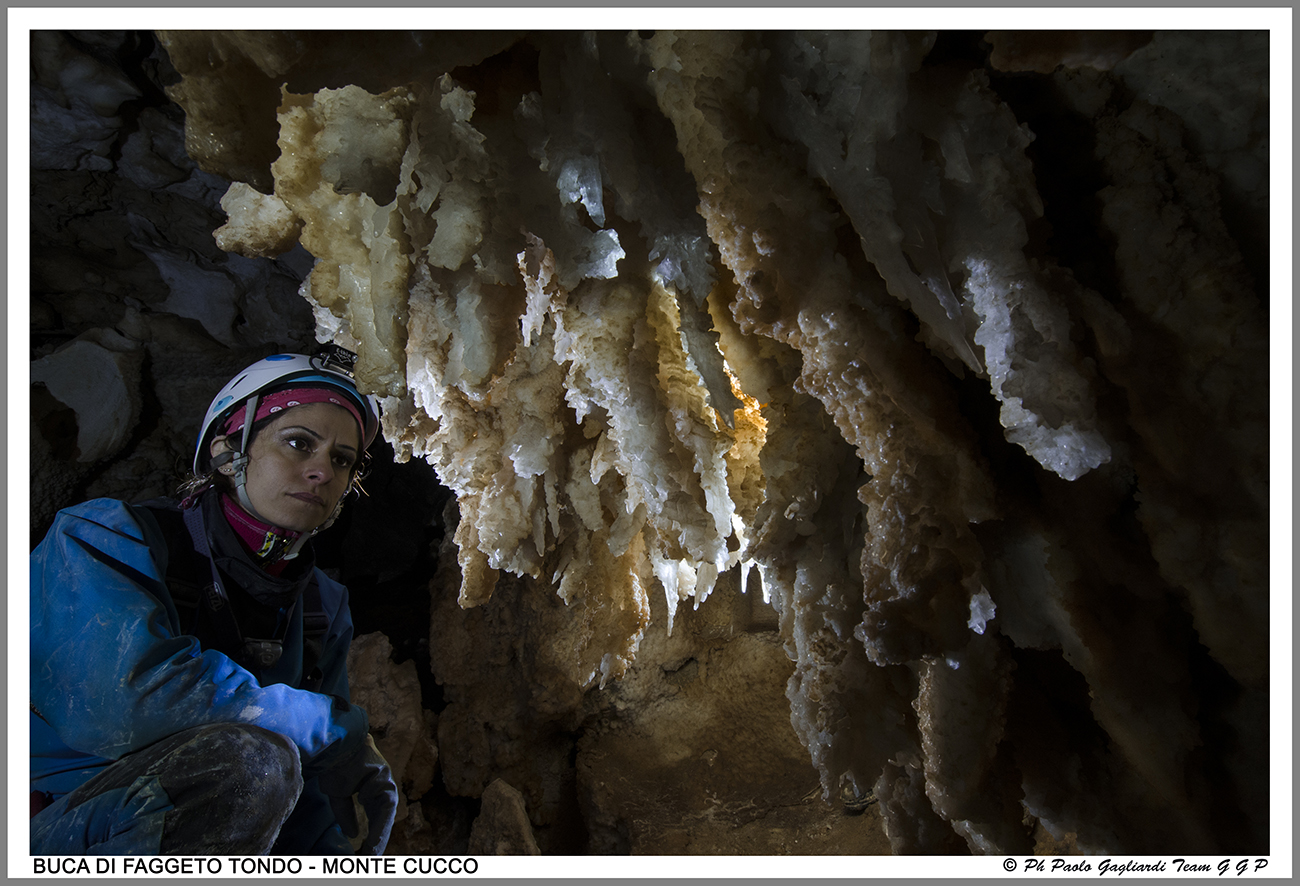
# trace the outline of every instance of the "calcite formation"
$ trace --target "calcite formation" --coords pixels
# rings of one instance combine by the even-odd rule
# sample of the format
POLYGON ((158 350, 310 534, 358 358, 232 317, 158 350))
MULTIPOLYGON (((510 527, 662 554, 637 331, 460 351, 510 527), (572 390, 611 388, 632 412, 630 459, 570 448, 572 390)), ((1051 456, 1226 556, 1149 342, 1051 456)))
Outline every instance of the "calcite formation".
MULTIPOLYGON (((401 459, 426 458, 455 495, 458 605, 483 608, 482 630, 515 632, 532 692, 518 697, 521 721, 571 729, 584 698, 629 675, 659 601, 668 637, 683 605, 698 609, 723 579, 773 602, 791 671, 786 690, 792 726, 818 773, 824 798, 876 796, 894 852, 1032 853, 1039 830, 1091 852, 1262 852, 1267 848, 1268 534, 1267 308, 1220 211, 1220 168, 1250 169, 1259 139, 1218 140, 1210 166, 1179 115, 1183 97, 1136 87, 1152 78, 1143 52, 1183 61, 1255 51, 1257 67, 1240 75, 1266 84, 1267 56, 1248 34, 1057 41, 997 34, 992 64, 973 64, 943 34, 875 32, 657 32, 534 33, 453 63, 371 69, 367 81, 294 92, 280 41, 220 40, 222 64, 281 87, 274 121, 252 104, 215 107, 200 92, 222 76, 196 49, 213 36, 171 32, 164 40, 183 79, 174 96, 210 131, 209 168, 231 176, 221 248, 259 258, 302 244, 316 261, 300 292, 314 308, 318 338, 356 349, 361 386, 384 398, 383 432, 401 459), (1040 178, 1067 175, 1004 93, 1051 81, 1096 183, 1077 243, 1050 235, 1068 220, 1044 200, 1040 178), (238 150, 238 132, 276 125, 278 158, 238 150), (1013 82, 997 66, 1042 72, 1013 82), (512 610, 490 609, 504 591, 512 610)), ((480 719, 443 717, 439 740, 465 750, 446 779, 453 793, 481 794, 508 756, 536 826, 553 824, 544 763, 566 751, 539 738, 534 764, 521 763, 522 726, 495 733, 480 719)), ((425 34, 422 41, 449 59, 454 36, 425 34)), ((468 666, 452 653, 443 663, 448 680, 468 666)))

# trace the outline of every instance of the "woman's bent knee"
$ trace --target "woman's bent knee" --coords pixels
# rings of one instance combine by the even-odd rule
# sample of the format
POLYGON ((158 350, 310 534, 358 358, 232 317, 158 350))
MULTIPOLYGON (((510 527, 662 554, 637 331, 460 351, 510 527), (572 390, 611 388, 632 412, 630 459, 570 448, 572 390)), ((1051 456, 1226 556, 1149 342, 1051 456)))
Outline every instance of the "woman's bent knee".
POLYGON ((68 795, 59 809, 46 810, 69 820, 64 824, 42 826, 53 835, 70 829, 80 835, 64 850, 75 854, 90 851, 101 835, 135 832, 141 836, 140 845, 127 848, 134 853, 191 854, 261 854, 269 850, 302 791, 301 763, 296 745, 278 733, 247 724, 213 724, 184 730, 120 759, 68 795), (73 817, 87 818, 86 826, 73 828, 73 817))
POLYGON ((261 854, 269 850, 286 818, 295 806, 302 788, 301 767, 298 748, 283 736, 260 727, 243 724, 217 724, 199 729, 185 746, 178 748, 173 762, 158 778, 175 806, 167 816, 161 849, 163 853, 219 854, 261 854))

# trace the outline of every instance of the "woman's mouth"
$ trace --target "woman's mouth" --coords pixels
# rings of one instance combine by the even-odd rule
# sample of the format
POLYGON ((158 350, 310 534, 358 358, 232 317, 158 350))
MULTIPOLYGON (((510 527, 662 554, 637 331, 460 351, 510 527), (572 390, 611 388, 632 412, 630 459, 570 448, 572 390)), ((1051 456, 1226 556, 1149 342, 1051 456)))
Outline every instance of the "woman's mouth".
POLYGON ((308 503, 320 506, 324 506, 324 500, 315 494, 305 492, 291 493, 290 496, 308 503))

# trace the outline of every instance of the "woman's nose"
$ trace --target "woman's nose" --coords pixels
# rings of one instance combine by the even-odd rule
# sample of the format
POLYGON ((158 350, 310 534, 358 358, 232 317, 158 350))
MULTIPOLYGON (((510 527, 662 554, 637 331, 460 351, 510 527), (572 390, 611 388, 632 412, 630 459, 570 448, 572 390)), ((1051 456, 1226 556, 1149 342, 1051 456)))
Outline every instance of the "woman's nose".
POLYGON ((333 477, 335 472, 333 463, 327 453, 318 453, 308 462, 306 473, 308 479, 321 484, 328 483, 333 477))

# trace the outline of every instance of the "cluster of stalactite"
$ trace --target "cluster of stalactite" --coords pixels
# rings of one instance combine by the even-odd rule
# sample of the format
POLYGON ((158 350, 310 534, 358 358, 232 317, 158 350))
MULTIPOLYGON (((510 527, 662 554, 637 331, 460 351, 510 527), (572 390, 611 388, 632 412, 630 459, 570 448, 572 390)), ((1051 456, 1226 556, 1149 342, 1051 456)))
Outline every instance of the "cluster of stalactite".
POLYGON ((1259 154, 1260 136, 1208 147, 1200 123, 1147 85, 1165 65, 1229 59, 1236 104, 1256 109, 1241 126, 1266 138, 1267 96, 1252 35, 1181 35, 1102 37, 1017 64, 1016 35, 988 35, 1004 68, 1051 71, 1017 80, 954 52, 945 34, 878 32, 657 32, 379 35, 366 63, 344 58, 327 34, 167 32, 158 35, 183 79, 170 92, 187 112, 187 151, 203 167, 231 178, 217 245, 244 256, 275 256, 300 243, 316 260, 300 291, 314 309, 317 336, 357 351, 361 385, 384 398, 384 434, 401 459, 426 458, 456 497, 460 606, 482 606, 500 584, 524 577, 564 602, 541 676, 553 694, 599 692, 629 672, 661 594, 670 635, 680 605, 699 606, 732 569, 745 592, 771 599, 793 671, 786 689, 792 725, 820 775, 825 797, 878 797, 894 852, 1032 852, 1033 826, 1094 852, 1263 851, 1267 832, 1268 553, 1267 308, 1220 206, 1257 206, 1261 183, 1231 177, 1259 154), (1006 96, 1035 90, 1082 140, 1044 144, 1006 96))

